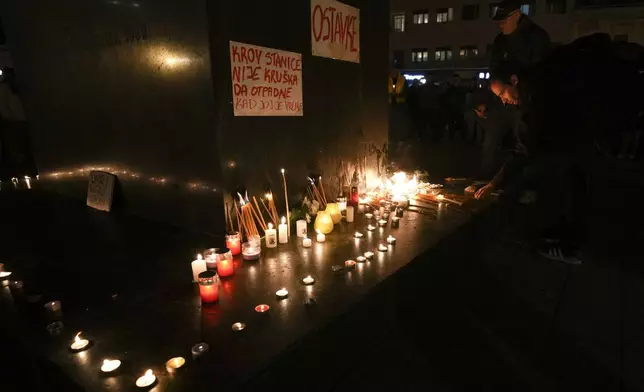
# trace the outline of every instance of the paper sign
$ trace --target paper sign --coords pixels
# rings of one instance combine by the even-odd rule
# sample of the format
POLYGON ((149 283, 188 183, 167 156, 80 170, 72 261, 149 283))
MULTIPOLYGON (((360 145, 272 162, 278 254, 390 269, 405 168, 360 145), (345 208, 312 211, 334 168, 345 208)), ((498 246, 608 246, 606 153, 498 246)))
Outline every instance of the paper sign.
POLYGON ((359 9, 347 5, 333 0, 311 0, 311 28, 312 50, 313 55, 347 61, 356 63, 360 63, 360 20, 359 9))
POLYGON ((109 212, 112 204, 115 176, 109 173, 98 171, 91 171, 89 175, 89 181, 87 199, 87 205, 98 210, 109 212))
POLYGON ((301 54, 230 41, 230 53, 234 115, 239 116, 303 116, 302 79, 302 63, 301 54))

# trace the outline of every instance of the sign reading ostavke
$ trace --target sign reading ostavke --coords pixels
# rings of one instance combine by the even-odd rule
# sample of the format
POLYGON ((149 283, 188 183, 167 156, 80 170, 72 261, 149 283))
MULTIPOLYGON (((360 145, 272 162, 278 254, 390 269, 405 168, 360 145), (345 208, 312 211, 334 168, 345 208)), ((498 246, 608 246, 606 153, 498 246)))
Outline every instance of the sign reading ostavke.
POLYGON ((302 65, 301 54, 230 41, 230 56, 232 76, 233 107, 235 116, 303 116, 302 79, 302 65))
POLYGON ((360 63, 360 20, 359 9, 347 5, 337 1, 329 0, 311 0, 311 26, 312 54, 316 56, 325 57, 352 62, 360 63))

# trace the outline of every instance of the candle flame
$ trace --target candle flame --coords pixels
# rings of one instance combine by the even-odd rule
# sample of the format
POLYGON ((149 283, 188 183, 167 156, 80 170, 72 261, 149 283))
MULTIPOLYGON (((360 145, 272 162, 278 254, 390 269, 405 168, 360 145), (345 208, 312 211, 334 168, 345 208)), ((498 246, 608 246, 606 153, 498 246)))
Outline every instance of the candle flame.
POLYGON ((282 224, 286 224, 286 219, 287 218, 283 217, 281 219, 282 224))
POLYGON ((440 194, 436 196, 436 199, 440 201, 443 200, 444 200, 444 195, 440 194))
POLYGON ((273 224, 269 222, 268 225, 268 229, 273 229, 274 225, 273 224))
POLYGON ((272 200, 273 196, 272 197, 272 193, 267 193, 266 192, 265 197, 268 200, 272 200))
POLYGON ((314 183, 314 181, 311 177, 307 177, 310 181, 313 186, 314 183))
POLYGON ((76 336, 75 335, 74 341, 77 342, 81 340, 80 337, 80 335, 82 331, 79 331, 76 336))
POLYGON ((202 260, 203 258, 201 254, 197 254, 197 260, 202 260))
POLYGON ((145 372, 145 376, 148 377, 153 376, 153 371, 150 369, 149 369, 145 372))
POLYGON ((239 198, 240 207, 241 206, 247 205, 246 204, 246 203, 242 195, 238 192, 237 193, 237 194, 239 198))
POLYGON ((281 170, 282 175, 286 174, 285 173, 285 169, 283 167, 281 170))

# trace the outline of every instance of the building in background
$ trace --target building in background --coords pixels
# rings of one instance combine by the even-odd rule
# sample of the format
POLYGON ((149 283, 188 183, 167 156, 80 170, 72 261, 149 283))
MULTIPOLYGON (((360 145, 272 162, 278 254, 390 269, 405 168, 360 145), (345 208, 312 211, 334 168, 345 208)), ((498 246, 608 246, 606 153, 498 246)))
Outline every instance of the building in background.
POLYGON ((572 39, 597 32, 605 32, 610 34, 615 41, 635 42, 641 45, 644 44, 644 1, 624 0, 577 0, 577 5, 572 15, 572 39))
MULTIPOLYGON (((390 37, 391 59, 393 66, 411 77, 423 74, 432 74, 439 79, 446 78, 457 72, 462 78, 471 79, 487 76, 487 56, 489 48, 499 31, 497 24, 490 19, 498 2, 470 0, 390 0, 391 18, 391 30, 390 37)), ((521 10, 550 33, 553 43, 567 43, 571 37, 574 0, 534 0, 523 5, 521 10)))

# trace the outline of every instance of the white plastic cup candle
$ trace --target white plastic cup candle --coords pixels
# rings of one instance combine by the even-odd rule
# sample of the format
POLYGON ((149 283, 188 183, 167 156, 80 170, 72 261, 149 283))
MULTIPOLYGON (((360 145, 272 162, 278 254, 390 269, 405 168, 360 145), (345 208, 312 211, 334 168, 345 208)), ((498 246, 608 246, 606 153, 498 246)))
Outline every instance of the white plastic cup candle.
POLYGON ((396 238, 391 235, 389 235, 386 240, 388 244, 393 245, 397 244, 396 243, 396 238))
POLYGON ((346 260, 345 263, 345 268, 350 269, 351 269, 355 268, 356 264, 356 261, 352 260, 346 260))
POLYGON ((308 276, 302 279, 302 283, 306 285, 313 285, 315 283, 315 279, 310 275, 308 275, 308 276))
POLYGON ((288 227, 286 223, 286 218, 282 216, 281 223, 278 227, 278 231, 279 243, 284 244, 284 243, 288 243, 288 227))
POLYGON ((376 227, 372 225, 368 225, 367 228, 367 230, 372 231, 374 231, 376 227))
POLYGON ((182 367, 185 363, 185 358, 181 357, 176 357, 169 359, 166 363, 166 370, 170 373, 174 373, 182 367))
POLYGON ((265 243, 267 248, 273 248, 277 247, 277 236, 276 231, 272 223, 268 223, 268 227, 265 231, 265 243))
POLYGON ((82 351, 88 348, 89 342, 90 344, 89 340, 80 337, 81 333, 80 331, 75 337, 70 347, 72 351, 82 351))
POLYGON ((325 234, 324 234, 318 230, 317 236, 316 238, 317 242, 321 242, 319 243, 325 242, 325 234))
POLYGON ((373 259, 374 255, 374 253, 370 251, 364 253, 364 257, 368 260, 369 260, 373 259))
POLYGON ((355 232, 354 236, 356 239, 363 238, 364 234, 360 232, 355 232))
POLYGON ((156 377, 151 369, 148 369, 144 374, 136 380, 136 386, 140 388, 146 388, 151 386, 156 381, 156 377))
POLYGON ((378 221, 379 226, 382 227, 386 227, 386 226, 388 222, 387 220, 382 219, 378 221))
POLYGON ((62 310, 60 301, 55 300, 57 301, 50 301, 45 304, 44 307, 48 316, 51 317, 60 317, 62 314, 62 310))
POLYGON ((110 373, 116 371, 120 366, 122 361, 118 360, 104 359, 103 363, 101 367, 101 371, 104 373, 110 373))
POLYGON ((308 233, 307 228, 307 222, 304 220, 299 220, 297 221, 296 222, 296 232, 298 237, 306 237, 308 233))
POLYGON ((312 240, 310 238, 306 237, 305 236, 302 240, 302 244, 304 248, 308 248, 312 246, 312 240))
POLYGON ((367 219, 371 219, 373 218, 373 214, 371 213, 365 213, 365 218, 367 219))
POLYGON ((192 355, 194 359, 198 359, 203 356, 209 352, 209 344, 204 342, 200 342, 192 346, 191 351, 192 355))
POLYGON ((350 223, 352 223, 354 220, 354 207, 352 206, 347 206, 346 209, 346 221, 350 223))
POLYGON ((400 218, 396 217, 393 217, 391 227, 394 228, 399 228, 400 222, 400 218))
POLYGON ((245 329, 246 325, 245 323, 240 322, 236 322, 232 325, 231 329, 236 332, 239 332, 245 329))
POLYGON ((382 244, 380 244, 378 248, 378 250, 382 252, 386 252, 388 249, 388 247, 386 245, 382 244))
POLYGON ((207 270, 207 264, 205 260, 203 260, 202 255, 198 253, 197 257, 198 258, 191 263, 191 264, 193 276, 193 282, 198 282, 198 275, 202 272, 208 271, 207 270))
POLYGON ((362 263, 366 261, 367 260, 366 257, 362 256, 358 256, 356 259, 357 262, 362 263))
POLYGON ((279 289, 281 290, 276 291, 276 297, 281 300, 282 299, 286 299, 288 296, 288 290, 285 288, 279 289))

